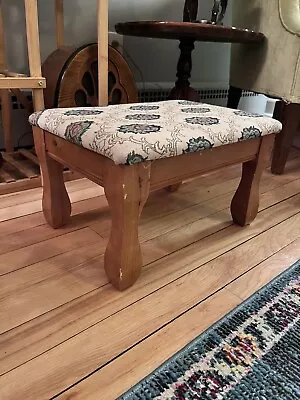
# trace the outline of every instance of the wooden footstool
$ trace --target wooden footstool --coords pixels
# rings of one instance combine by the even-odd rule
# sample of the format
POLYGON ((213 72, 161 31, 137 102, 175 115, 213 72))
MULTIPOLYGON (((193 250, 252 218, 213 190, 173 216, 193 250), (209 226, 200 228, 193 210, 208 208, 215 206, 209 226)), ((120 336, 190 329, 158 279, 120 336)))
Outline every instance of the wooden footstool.
POLYGON ((55 229, 67 223, 71 213, 71 205, 63 180, 63 164, 80 173, 103 187, 111 210, 112 224, 110 237, 105 256, 105 270, 112 284, 119 290, 124 290, 133 284, 141 273, 142 257, 138 234, 138 226, 141 213, 150 192, 175 185, 189 178, 236 163, 243 163, 242 179, 231 204, 231 211, 234 222, 242 226, 251 223, 257 214, 259 203, 259 184, 262 172, 271 151, 275 134, 281 131, 281 125, 278 121, 258 115, 211 105, 176 100, 156 103, 131 104, 91 108, 52 109, 33 114, 29 120, 34 127, 35 143, 41 167, 43 180, 43 210, 46 220, 55 229))

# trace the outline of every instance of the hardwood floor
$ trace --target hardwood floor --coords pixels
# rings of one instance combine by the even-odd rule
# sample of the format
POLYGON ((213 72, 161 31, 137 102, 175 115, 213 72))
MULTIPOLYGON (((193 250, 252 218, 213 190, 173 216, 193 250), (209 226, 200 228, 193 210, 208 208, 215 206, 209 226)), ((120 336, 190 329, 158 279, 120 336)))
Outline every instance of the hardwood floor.
POLYGON ((107 203, 101 188, 86 180, 68 182, 67 186, 73 203, 73 216, 71 224, 56 231, 46 225, 41 212, 41 189, 0 196, 0 399, 89 399, 106 400, 115 399, 220 318, 300 258, 300 151, 290 160, 284 176, 275 176, 266 171, 261 184, 260 213, 250 227, 242 228, 232 224, 229 209, 230 201, 240 177, 240 167, 230 167, 186 183, 175 193, 158 192, 151 196, 144 210, 140 227, 140 235, 145 263, 141 277, 133 287, 122 293, 116 291, 108 282, 103 269, 103 256, 109 233, 110 221, 107 203))

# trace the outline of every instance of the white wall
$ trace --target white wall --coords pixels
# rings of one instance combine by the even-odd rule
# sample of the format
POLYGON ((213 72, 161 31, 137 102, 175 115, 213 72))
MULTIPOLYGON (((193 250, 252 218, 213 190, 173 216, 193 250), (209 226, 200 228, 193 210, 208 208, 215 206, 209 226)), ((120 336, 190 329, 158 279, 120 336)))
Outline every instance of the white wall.
MULTIPOLYGON (((179 53, 177 41, 148 39, 127 37, 124 41, 124 46, 132 58, 143 72, 143 79, 147 82, 173 82, 175 78, 175 69, 179 53)), ((110 0, 110 30, 114 29, 114 23, 133 20, 155 20, 181 21, 184 0, 110 0)), ((193 58, 194 64, 192 82, 200 82, 202 86, 223 85, 228 84, 229 62, 229 44, 197 43, 193 58)), ((27 62, 25 40, 25 31, 23 1, 17 0, 3 0, 5 19, 7 54, 9 67, 20 72, 27 72, 27 62)), ((67 44, 76 46, 96 40, 96 0, 65 0, 65 20, 66 40, 67 44)), ((54 0, 39 0, 39 9, 42 59, 44 59, 55 49, 54 26, 54 0)), ((213 0, 199 0, 200 6, 199 17, 204 18, 209 17, 213 0)), ((136 80, 141 80, 140 76, 135 70, 136 80)), ((227 22, 230 21, 230 9, 227 16, 227 22)))

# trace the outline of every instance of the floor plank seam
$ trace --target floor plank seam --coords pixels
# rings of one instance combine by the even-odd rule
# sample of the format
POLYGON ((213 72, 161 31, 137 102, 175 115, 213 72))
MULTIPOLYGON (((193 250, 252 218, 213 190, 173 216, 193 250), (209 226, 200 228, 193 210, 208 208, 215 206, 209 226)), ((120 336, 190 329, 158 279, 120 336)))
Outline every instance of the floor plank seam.
MULTIPOLYGON (((234 192, 232 180, 238 182, 241 174, 236 167, 212 173, 181 187, 182 191, 167 195, 162 189, 149 200, 149 208, 140 226, 141 240, 145 263, 141 281, 123 297, 113 292, 102 270, 105 245, 109 231, 109 216, 104 204, 104 195, 76 201, 73 223, 57 236, 49 231, 46 223, 41 223, 42 212, 38 211, 14 217, 0 222, 10 236, 1 235, 3 252, 0 256, 1 270, 9 272, 0 273, 2 316, 1 328, 5 330, 0 342, 6 350, 1 356, 1 393, 10 394, 11 398, 52 398, 98 398, 103 383, 103 400, 115 398, 127 382, 128 388, 134 384, 135 368, 128 360, 135 360, 139 352, 157 345, 168 346, 162 353, 149 355, 149 360, 139 357, 141 373, 163 357, 169 358, 170 351, 208 329, 203 320, 208 312, 211 324, 254 293, 300 257, 300 207, 300 182, 299 175, 300 159, 298 155, 293 161, 288 163, 285 176, 274 176, 269 171, 263 175, 261 190, 261 205, 257 219, 251 227, 237 228, 230 218, 229 198, 234 192), (109 379, 116 373, 116 388, 109 387, 109 379), (14 237, 17 226, 27 227, 14 237), (174 336, 179 340, 172 344, 166 344, 174 336), (97 197, 101 206, 95 208, 97 197), (226 191, 230 184, 232 190, 226 191)), ((25 212, 36 209, 38 198, 26 202, 25 212)), ((21 213, 23 209, 12 203, 7 215, 21 213)), ((82 196, 81 189, 76 188, 74 198, 82 196)), ((95 192, 87 187, 86 194, 95 192)), ((25 200, 32 196, 26 192, 25 200)), ((12 198, 12 202, 19 202, 18 198, 12 198)))
MULTIPOLYGON (((75 337, 108 319, 144 299, 152 295, 156 292, 172 284, 178 280, 188 275, 194 271, 213 261, 250 240, 253 238, 249 239, 211 259, 203 264, 178 277, 141 297, 108 316, 92 324, 73 335, 51 347, 37 355, 6 372, 0 376, 4 375, 35 359, 75 337)), ((268 256, 258 263, 237 277, 228 282, 217 290, 207 296, 199 302, 190 307, 156 330, 125 351, 124 353, 134 347, 139 343, 143 341, 148 337, 157 332, 165 326, 174 321, 200 304, 232 283, 255 268, 263 262, 284 249, 286 247, 295 241, 294 239, 293 241, 284 246, 270 256, 268 256)), ((63 305, 71 303, 71 302, 87 295, 110 283, 104 285, 64 303, 63 305)), ((61 305, 19 325, 20 326, 49 313, 56 309, 60 309, 61 305)), ((283 222, 295 217, 292 216, 255 236, 256 237, 278 225, 283 222)), ((89 375, 89 376, 96 372, 114 360, 110 360, 110 361, 89 375)), ((73 385, 77 385, 80 382, 77 382, 73 385)), ((82 380, 86 379, 88 376, 82 379, 82 380)), ((55 395, 54 399, 59 395, 55 395)), ((294 215, 300 214, 299 212, 294 215)), ((65 389, 68 390, 72 387, 65 389)), ((16 328, 15 326, 12 330, 16 328)), ((114 359, 118 357, 117 355, 114 359)), ((166 256, 161 258, 168 257, 166 256)), ((5 332, 11 331, 9 330, 5 332)))
MULTIPOLYGON (((248 270, 244 272, 239 276, 234 279, 230 283, 226 285, 226 287, 230 285, 241 278, 246 275, 253 270, 258 267, 266 261, 271 258, 278 254, 291 245, 299 240, 299 238, 297 238, 284 246, 270 255, 266 257, 266 258, 258 263, 253 267, 252 267, 248 270)), ((227 289, 231 294, 236 296, 237 297, 242 301, 245 301, 245 299, 230 291, 232 290, 228 289, 227 289)), ((289 267, 288 265, 287 268, 289 267)))
MULTIPOLYGON (((148 297, 149 295, 154 293, 164 287, 172 283, 198 269, 202 267, 209 262, 213 261, 222 256, 228 253, 238 247, 255 238, 286 221, 293 218, 298 214, 300 214, 300 212, 296 212, 293 215, 275 224, 271 227, 257 234, 226 250, 203 264, 199 265, 188 272, 180 276, 157 289, 142 298, 148 297)), ((143 268, 159 261, 163 260, 171 255, 181 251, 186 248, 199 242, 201 246, 201 240, 208 237, 212 236, 219 232, 223 231, 229 228, 235 224, 231 223, 230 225, 218 231, 208 235, 196 241, 171 252, 168 254, 148 263, 142 266, 143 268)), ((73 301, 85 296, 110 284, 108 283, 100 286, 73 299, 57 307, 40 315, 45 315, 50 312, 64 305, 68 304, 73 301)), ((24 324, 37 318, 35 317, 11 329, 12 330, 24 324)), ((82 332, 99 323, 103 321, 108 318, 106 318, 98 322, 81 331, 82 332)), ((136 303, 135 301, 128 306, 122 308, 122 310, 127 308, 131 305, 136 303)), ((25 267, 19 268, 21 269, 29 267, 30 265, 25 267)), ((6 275, 8 274, 2 274, 0 277, 6 275)), ((48 259, 53 258, 52 256, 48 259)), ((18 269, 14 271, 18 271, 18 269)), ((111 314, 113 315, 117 313, 111 314)), ((5 331, 7 332, 11 330, 5 331)), ((10 272, 8 273, 14 273, 10 272)))
MULTIPOLYGON (((46 240, 50 240, 55 239, 68 234, 80 231, 80 230, 88 228, 92 230, 89 226, 90 225, 85 225, 70 231, 64 232, 58 235, 45 240, 46 239, 32 243, 19 248, 16 248, 12 250, 2 253, 0 253, 0 256, 4 256, 12 252, 27 248, 31 246, 45 242, 46 240)), ((3 274, 0 273, 0 277, 12 272, 25 268, 33 264, 29 264, 28 266, 22 267, 10 272, 3 274)), ((58 254, 62 254, 64 253, 60 253, 58 254)), ((51 258, 53 257, 49 257, 49 259, 51 258)), ((1 224, 0 227, 1 229, 1 224)))

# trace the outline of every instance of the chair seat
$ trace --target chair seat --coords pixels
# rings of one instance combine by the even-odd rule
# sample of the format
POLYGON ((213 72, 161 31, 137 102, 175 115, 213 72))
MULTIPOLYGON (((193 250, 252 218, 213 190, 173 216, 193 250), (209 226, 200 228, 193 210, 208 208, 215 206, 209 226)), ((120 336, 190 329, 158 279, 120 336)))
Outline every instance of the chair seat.
POLYGON ((145 161, 177 156, 192 152, 198 152, 216 147, 259 137, 268 134, 280 132, 282 126, 280 122, 264 116, 207 104, 174 100, 154 103, 146 103, 113 105, 105 107, 91 107, 50 109, 32 114, 29 120, 31 124, 71 142, 109 158, 113 160, 115 164, 134 164, 145 161))

